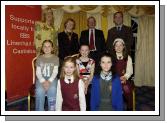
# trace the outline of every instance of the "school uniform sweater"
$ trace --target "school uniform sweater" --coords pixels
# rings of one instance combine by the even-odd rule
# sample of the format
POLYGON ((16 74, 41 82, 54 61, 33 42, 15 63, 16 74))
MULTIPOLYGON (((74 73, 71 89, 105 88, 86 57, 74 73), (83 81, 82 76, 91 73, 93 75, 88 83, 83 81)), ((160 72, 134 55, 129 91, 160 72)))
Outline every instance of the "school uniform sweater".
MULTIPOLYGON (((123 104, 122 89, 121 82, 119 78, 119 76, 115 75, 114 75, 112 79, 112 85, 111 98, 112 110, 117 111, 122 111, 123 109, 123 104)), ((99 111, 100 101, 101 101, 100 86, 100 77, 101 76, 98 75, 94 76, 94 77, 92 81, 91 99, 90 106, 91 104, 91 111, 99 111)))

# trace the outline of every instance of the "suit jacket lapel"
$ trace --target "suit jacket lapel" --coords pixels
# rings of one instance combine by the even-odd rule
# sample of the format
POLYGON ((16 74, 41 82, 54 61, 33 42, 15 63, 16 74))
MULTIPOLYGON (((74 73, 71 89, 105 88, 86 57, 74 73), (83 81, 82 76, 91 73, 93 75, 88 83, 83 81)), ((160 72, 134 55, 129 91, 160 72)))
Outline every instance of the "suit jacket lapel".
POLYGON ((97 40, 99 39, 97 38, 98 36, 98 32, 96 28, 95 30, 95 45, 96 49, 97 47, 96 48, 97 44, 98 41, 96 41, 97 40))
POLYGON ((125 27, 123 24, 121 30, 124 31, 125 27))
POLYGON ((86 39, 87 37, 86 41, 88 42, 89 45, 89 28, 86 32, 86 39))

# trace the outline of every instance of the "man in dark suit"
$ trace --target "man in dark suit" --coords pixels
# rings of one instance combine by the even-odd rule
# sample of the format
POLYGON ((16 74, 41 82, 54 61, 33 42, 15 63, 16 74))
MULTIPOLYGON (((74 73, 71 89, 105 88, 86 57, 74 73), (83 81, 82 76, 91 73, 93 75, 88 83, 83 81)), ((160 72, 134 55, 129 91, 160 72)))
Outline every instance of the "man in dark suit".
POLYGON ((81 32, 80 42, 80 46, 82 44, 87 44, 89 46, 90 50, 90 57, 95 60, 96 64, 98 64, 98 55, 99 57, 101 53, 106 50, 105 41, 104 35, 102 30, 99 30, 95 28, 96 24, 96 21, 94 17, 90 16, 87 20, 87 23, 88 29, 81 32))
POLYGON ((124 40, 128 54, 131 54, 130 51, 133 41, 133 36, 132 29, 129 27, 123 24, 123 13, 121 12, 118 12, 114 13, 114 20, 113 20, 115 24, 115 27, 112 28, 108 30, 107 43, 106 41, 107 49, 110 53, 113 53, 113 43, 116 38, 122 38, 124 40))
MULTIPOLYGON (((114 47, 113 43, 116 38, 122 38, 125 44, 127 51, 130 56, 131 52, 130 54, 131 48, 131 46, 133 42, 133 35, 132 31, 130 27, 124 25, 123 22, 123 13, 121 12, 118 12, 114 13, 114 20, 113 20, 115 24, 115 27, 112 28, 108 30, 107 42, 106 43, 108 52, 109 51, 113 56, 115 52, 114 51, 114 47)), ((125 97, 125 101, 128 105, 128 101, 132 99, 131 95, 127 97, 130 99, 128 100, 127 101, 125 97)), ((129 105, 126 110, 132 110, 132 109, 129 105)))
MULTIPOLYGON (((104 35, 102 30, 95 29, 96 23, 96 22, 95 18, 91 16, 87 19, 87 23, 88 29, 81 32, 80 43, 80 45, 85 44, 89 46, 90 50, 90 57, 95 60, 95 74, 98 70, 98 67, 97 69, 99 62, 99 56, 100 56, 102 52, 106 50, 104 35)), ((90 98, 91 94, 90 96, 91 88, 91 84, 90 82, 86 96, 86 103, 87 107, 86 110, 89 111, 90 111, 90 98)))

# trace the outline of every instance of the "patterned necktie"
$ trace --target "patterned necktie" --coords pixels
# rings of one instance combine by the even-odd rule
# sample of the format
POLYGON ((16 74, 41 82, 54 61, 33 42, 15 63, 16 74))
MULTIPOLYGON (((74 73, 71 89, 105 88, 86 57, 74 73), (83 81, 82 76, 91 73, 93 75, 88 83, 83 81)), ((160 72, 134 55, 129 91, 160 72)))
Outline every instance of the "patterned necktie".
POLYGON ((95 49, 94 44, 94 37, 93 30, 91 30, 90 39, 90 50, 94 50, 95 49))

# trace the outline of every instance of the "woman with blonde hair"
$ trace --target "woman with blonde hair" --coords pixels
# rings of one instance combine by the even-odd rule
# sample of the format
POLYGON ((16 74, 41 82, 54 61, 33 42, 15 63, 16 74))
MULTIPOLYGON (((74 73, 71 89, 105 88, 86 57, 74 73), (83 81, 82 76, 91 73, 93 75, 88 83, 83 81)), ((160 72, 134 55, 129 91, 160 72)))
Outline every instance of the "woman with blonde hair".
POLYGON ((43 41, 46 40, 51 40, 53 42, 54 48, 56 51, 57 49, 57 32, 55 28, 54 27, 54 19, 53 12, 51 8, 46 8, 43 12, 42 21, 36 21, 35 24, 34 38, 34 42, 37 54, 38 55, 39 55, 43 41))

